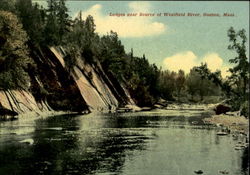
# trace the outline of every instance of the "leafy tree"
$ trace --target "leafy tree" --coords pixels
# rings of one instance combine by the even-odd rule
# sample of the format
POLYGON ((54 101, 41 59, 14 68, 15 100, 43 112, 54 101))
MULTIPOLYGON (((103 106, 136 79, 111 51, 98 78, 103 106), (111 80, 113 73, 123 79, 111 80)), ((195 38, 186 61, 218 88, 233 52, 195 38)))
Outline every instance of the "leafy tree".
POLYGON ((0 6, 0 10, 4 11, 8 11, 14 13, 15 13, 16 9, 15 8, 15 0, 1 0, 0 6))
POLYGON ((24 71, 28 69, 28 65, 32 65, 32 62, 28 55, 28 48, 26 44, 27 40, 28 40, 26 32, 22 28, 22 26, 15 15, 10 12, 4 11, 0 11, 0 86, 4 89, 22 88, 27 89, 29 85, 29 77, 26 71, 24 71))
POLYGON ((117 33, 111 30, 110 34, 105 35, 102 37, 101 38, 101 53, 103 57, 101 60, 101 63, 102 61, 105 65, 105 61, 109 59, 110 57, 112 58, 123 57, 125 56, 125 52, 124 47, 118 37, 117 33))
POLYGON ((186 79, 185 74, 183 70, 179 70, 179 71, 178 73, 175 82, 176 80, 176 88, 178 100, 180 99, 180 96, 181 92, 185 87, 185 83, 186 79))
POLYGON ((238 110, 242 111, 245 116, 249 116, 249 110, 246 104, 248 103, 249 97, 249 62, 246 53, 246 43, 247 39, 246 34, 244 29, 240 30, 237 33, 232 26, 228 31, 228 35, 230 44, 227 49, 237 52, 237 56, 234 58, 229 60, 229 62, 235 64, 235 66, 228 70, 231 72, 231 76, 229 77, 227 82, 231 87, 231 92, 230 102, 234 110, 238 110))
POLYGON ((161 97, 169 100, 174 100, 173 94, 176 88, 175 89, 175 84, 176 72, 171 72, 167 70, 165 71, 161 71, 158 79, 158 83, 157 83, 159 87, 159 92, 161 97))
POLYGON ((217 72, 213 73, 208 69, 207 64, 203 64, 202 62, 201 66, 193 67, 191 70, 187 80, 187 89, 191 96, 193 101, 193 97, 196 93, 197 94, 200 96, 200 100, 201 102, 204 98, 204 96, 209 96, 216 95, 216 96, 220 95, 220 86, 217 85, 219 84, 216 84, 217 81, 221 82, 221 77, 220 72, 217 72), (218 80, 219 78, 220 80, 220 81, 218 80))
POLYGON ((187 78, 187 92, 191 95, 192 101, 194 100, 194 96, 198 93, 198 82, 200 81, 200 77, 198 73, 199 72, 195 72, 197 71, 193 68, 194 69, 191 69, 189 74, 187 78))
POLYGON ((66 56, 64 58, 67 69, 68 67, 68 71, 69 73, 71 72, 73 67, 77 64, 77 58, 80 57, 79 49, 72 44, 69 44, 65 46, 66 48, 66 56))
POLYGON ((229 60, 230 64, 231 63, 237 64, 232 68, 228 70, 233 74, 229 77, 229 81, 231 81, 231 83, 237 85, 237 91, 242 94, 243 97, 246 98, 247 86, 247 85, 249 78, 249 64, 248 59, 246 55, 246 47, 245 45, 247 40, 245 30, 243 29, 237 32, 235 31, 233 27, 231 27, 228 31, 228 35, 230 43, 231 43, 228 47, 229 50, 232 50, 236 52, 237 54, 238 55, 234 58, 229 60))

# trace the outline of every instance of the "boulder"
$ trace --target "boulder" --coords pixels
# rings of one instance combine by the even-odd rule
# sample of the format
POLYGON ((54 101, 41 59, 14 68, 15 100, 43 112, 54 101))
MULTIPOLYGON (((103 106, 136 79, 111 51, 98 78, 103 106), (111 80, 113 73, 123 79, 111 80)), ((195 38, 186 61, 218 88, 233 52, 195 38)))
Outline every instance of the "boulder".
POLYGON ((214 110, 216 114, 216 115, 225 114, 231 110, 232 109, 228 106, 221 104, 220 104, 217 106, 216 107, 214 110))

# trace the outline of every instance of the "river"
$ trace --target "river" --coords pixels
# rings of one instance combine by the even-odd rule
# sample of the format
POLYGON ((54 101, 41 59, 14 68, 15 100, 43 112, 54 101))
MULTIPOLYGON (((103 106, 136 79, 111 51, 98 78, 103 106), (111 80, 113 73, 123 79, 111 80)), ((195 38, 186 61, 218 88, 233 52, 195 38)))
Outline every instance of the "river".
POLYGON ((108 113, 106 114, 94 113, 86 115, 64 115, 54 116, 37 119, 24 119, 0 123, 0 174, 3 175, 37 175, 41 174, 56 175, 79 175, 90 174, 107 175, 193 175, 195 170, 202 170, 204 175, 212 175, 221 174, 221 171, 227 172, 232 175, 244 175, 248 174, 248 166, 247 149, 235 150, 235 145, 240 141, 240 137, 233 137, 232 134, 225 136, 220 136, 216 135, 218 128, 203 123, 202 119, 210 114, 198 110, 188 111, 162 110, 158 109, 153 111, 132 113, 108 113))

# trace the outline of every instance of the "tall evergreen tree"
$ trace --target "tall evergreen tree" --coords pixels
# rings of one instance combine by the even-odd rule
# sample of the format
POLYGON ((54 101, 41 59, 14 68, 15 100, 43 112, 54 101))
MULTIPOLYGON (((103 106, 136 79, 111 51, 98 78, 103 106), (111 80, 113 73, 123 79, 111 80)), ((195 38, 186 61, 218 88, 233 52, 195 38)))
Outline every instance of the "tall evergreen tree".
POLYGON ((45 40, 45 44, 50 45, 57 45, 59 44, 58 27, 58 22, 56 14, 57 14, 57 1, 53 0, 47 0, 48 6, 47 13, 47 17, 46 24, 44 32, 45 40))
POLYGON ((26 44, 28 38, 26 32, 22 28, 22 24, 18 20, 16 16, 10 12, 0 11, 0 87, 4 89, 27 89, 29 85, 29 77, 26 71, 29 64, 32 64, 32 62, 28 55, 28 48, 26 44))
POLYGON ((58 24, 59 32, 58 30, 59 38, 59 42, 62 43, 63 43, 63 39, 68 31, 69 21, 68 8, 67 10, 66 3, 65 5, 66 0, 60 0, 58 4, 57 10, 58 24))
POLYGON ((42 43, 44 39, 43 35, 45 22, 45 10, 36 3, 34 4, 33 5, 31 0, 16 0, 16 7, 18 16, 20 19, 23 25, 23 27, 26 31, 29 37, 29 39, 32 43, 33 44, 38 45, 42 43))

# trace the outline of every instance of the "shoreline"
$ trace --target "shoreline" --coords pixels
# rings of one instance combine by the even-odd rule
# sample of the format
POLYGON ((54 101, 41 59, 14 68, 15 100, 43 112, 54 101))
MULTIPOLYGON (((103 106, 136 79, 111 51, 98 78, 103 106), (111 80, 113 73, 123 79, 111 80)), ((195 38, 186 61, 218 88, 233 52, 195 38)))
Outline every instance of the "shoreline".
POLYGON ((207 123, 215 125, 219 127, 224 127, 228 130, 233 133, 239 133, 245 135, 249 137, 249 119, 248 119, 243 116, 232 116, 224 114, 219 114, 221 115, 213 115, 210 117, 203 119, 204 122, 207 123))

